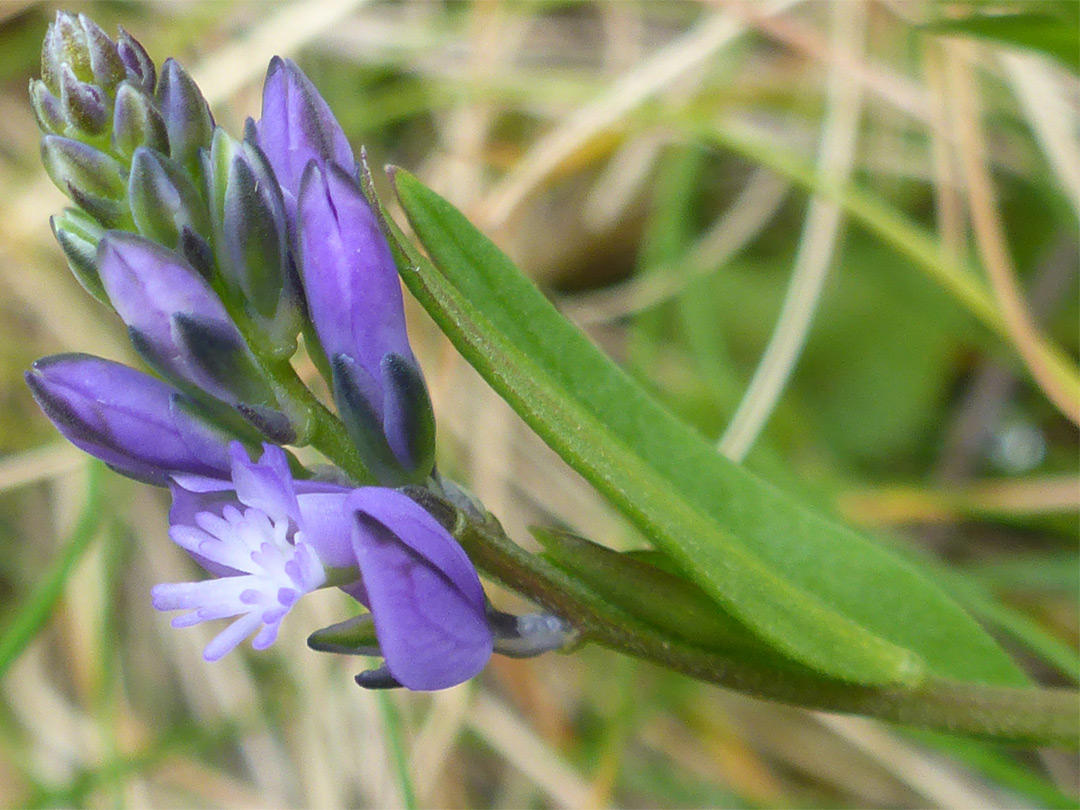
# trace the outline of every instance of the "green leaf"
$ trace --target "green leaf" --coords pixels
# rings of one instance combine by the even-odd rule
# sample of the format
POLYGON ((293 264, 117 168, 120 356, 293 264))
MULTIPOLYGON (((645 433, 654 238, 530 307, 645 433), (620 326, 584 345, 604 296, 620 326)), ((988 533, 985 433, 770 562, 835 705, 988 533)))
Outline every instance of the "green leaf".
POLYGON ((949 678, 1019 686, 1026 678, 975 621, 913 567, 853 532, 808 509, 724 457, 654 401, 554 309, 536 287, 457 210, 406 172, 398 171, 394 182, 403 207, 435 266, 402 240, 402 278, 460 351, 551 447, 613 502, 723 608, 778 651, 825 674, 865 683, 918 678, 919 655, 934 674, 949 678))
POLYGON ((1051 56, 1074 71, 1080 70, 1080 19, 1075 14, 1076 6, 1072 5, 1070 19, 1045 13, 1029 12, 991 15, 981 14, 955 19, 943 19, 920 25, 920 31, 934 34, 970 36, 1002 44, 1036 51, 1051 56))
POLYGON ((717 608, 715 601, 695 583, 661 564, 668 559, 658 552, 647 553, 662 557, 660 565, 653 564, 653 559, 633 553, 620 553, 571 533, 547 527, 533 527, 529 530, 545 548, 547 558, 569 575, 577 578, 611 604, 670 636, 703 648, 723 651, 734 658, 753 658, 776 667, 792 667, 791 662, 780 658, 742 625, 717 608))

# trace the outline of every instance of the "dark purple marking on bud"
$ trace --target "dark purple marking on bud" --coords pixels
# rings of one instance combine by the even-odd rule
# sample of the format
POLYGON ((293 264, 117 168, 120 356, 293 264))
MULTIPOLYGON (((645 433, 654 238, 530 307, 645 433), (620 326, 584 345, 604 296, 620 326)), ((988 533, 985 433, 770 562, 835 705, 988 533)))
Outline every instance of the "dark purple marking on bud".
POLYGON ((115 228, 125 224, 129 213, 125 203, 97 196, 83 192, 80 188, 68 182, 66 191, 71 200, 81 209, 105 228, 115 228))
POLYGON ((272 392, 237 329, 231 322, 223 323, 210 319, 195 317, 183 312, 176 312, 171 317, 171 331, 187 366, 194 370, 206 389, 229 391, 231 403, 273 407, 277 404, 272 392))
POLYGON ((293 443, 297 438, 297 431, 286 415, 268 408, 238 403, 235 407, 242 417, 266 438, 277 445, 285 445, 293 443))
POLYGON ((331 359, 333 396, 340 416, 352 441, 365 465, 380 483, 387 486, 398 486, 410 482, 411 478, 400 462, 387 440, 381 410, 381 394, 376 383, 362 366, 346 354, 337 354, 331 359))
POLYGON ((102 132, 108 122, 109 111, 105 94, 99 87, 79 80, 66 62, 61 67, 60 77, 61 103, 63 114, 77 128, 88 135, 96 135, 102 132))
POLYGON ((215 261, 212 249, 205 239, 190 228, 186 226, 181 229, 179 251, 187 260, 190 265, 204 278, 211 282, 215 274, 215 261))
POLYGON ((141 44, 120 25, 117 41, 117 52, 126 69, 128 81, 135 84, 146 93, 153 93, 156 86, 156 69, 154 63, 141 44))
POLYGON ((385 690, 399 688, 403 688, 403 685, 395 679, 386 665, 381 666, 370 670, 366 670, 356 675, 354 679, 359 686, 367 690, 385 690))
POLYGON ((422 374, 414 359, 390 352, 381 361, 383 396, 383 427, 388 442, 401 465, 415 477, 426 478, 434 466, 436 424, 428 392, 422 374))

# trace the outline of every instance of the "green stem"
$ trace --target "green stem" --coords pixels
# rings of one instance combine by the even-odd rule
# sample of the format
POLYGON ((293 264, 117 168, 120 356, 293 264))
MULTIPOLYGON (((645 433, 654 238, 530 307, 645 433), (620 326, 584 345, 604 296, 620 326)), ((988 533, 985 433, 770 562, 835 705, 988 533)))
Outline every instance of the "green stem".
POLYGON ((255 354, 279 396, 284 395, 294 406, 298 405, 311 415, 311 428, 307 437, 308 443, 348 474, 353 481, 360 484, 374 484, 376 480, 367 468, 342 423, 302 382, 288 361, 267 362, 255 354))
POLYGON ((1076 719, 1080 710, 1080 695, 1070 690, 1041 688, 1021 689, 987 686, 932 678, 915 687, 868 687, 827 678, 806 670, 781 670, 749 661, 736 659, 675 640, 602 601, 584 585, 544 560, 511 542, 494 518, 480 519, 466 515, 430 493, 409 492, 449 525, 474 562, 487 574, 572 623, 587 640, 684 674, 756 697, 812 709, 865 715, 912 727, 980 737, 1021 745, 1056 745, 1076 748, 1079 742, 1076 719))
POLYGON ((231 297, 221 288, 219 295, 262 371, 282 405, 295 414, 304 414, 311 420, 303 439, 350 476, 356 484, 369 484, 377 482, 364 463, 341 421, 322 403, 300 379, 288 358, 279 357, 268 347, 260 331, 231 297))

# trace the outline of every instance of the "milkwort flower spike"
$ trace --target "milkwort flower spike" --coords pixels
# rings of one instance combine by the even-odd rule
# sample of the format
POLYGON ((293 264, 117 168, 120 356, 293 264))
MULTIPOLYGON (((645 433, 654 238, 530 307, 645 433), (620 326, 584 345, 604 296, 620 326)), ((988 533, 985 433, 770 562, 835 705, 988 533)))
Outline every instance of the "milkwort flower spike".
POLYGON ((227 449, 229 437, 209 420, 206 413, 178 390, 153 377, 114 362, 83 354, 62 354, 39 359, 25 376, 36 402, 65 437, 82 450, 98 458, 122 474, 164 487, 169 474, 178 472, 205 475, 226 474, 231 467, 227 449))

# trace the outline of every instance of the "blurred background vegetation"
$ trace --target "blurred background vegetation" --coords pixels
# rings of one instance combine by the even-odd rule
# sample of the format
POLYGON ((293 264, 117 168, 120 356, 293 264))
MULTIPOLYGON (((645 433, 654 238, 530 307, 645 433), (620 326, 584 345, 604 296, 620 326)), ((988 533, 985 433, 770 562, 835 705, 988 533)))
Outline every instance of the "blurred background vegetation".
MULTIPOLYGON (((1078 348, 1077 215, 1080 208, 1080 3, 817 0, 754 2, 461 2, 328 0, 64 3, 113 31, 122 23, 159 62, 173 54, 190 69, 231 131, 258 112, 260 82, 271 54, 293 55, 325 94, 355 145, 366 144, 375 164, 402 164, 449 198, 512 255, 602 347, 703 434, 758 470, 927 564, 1042 683, 1074 686, 1078 675, 1077 433, 1040 348, 1055 344, 1074 366, 1078 348)), ((26 89, 54 3, 0 2, 0 697, 0 802, 8 806, 439 807, 1075 807, 1078 761, 1063 752, 1014 750, 752 701, 594 648, 525 662, 496 659, 476 681, 439 694, 371 695, 351 682, 361 663, 308 651, 304 636, 340 617, 345 598, 326 591, 301 603, 270 652, 242 651, 210 666, 198 655, 214 628, 173 629, 148 603, 152 583, 190 579, 192 564, 166 537, 166 494, 101 471, 60 438, 34 406, 20 375, 40 355, 77 349, 128 361, 122 326, 76 286, 46 224, 65 202, 42 172, 26 89)), ((560 524, 621 549, 643 544, 594 493, 531 434, 412 306, 414 338, 439 415, 441 467, 476 491, 521 543, 532 523, 560 524)))

